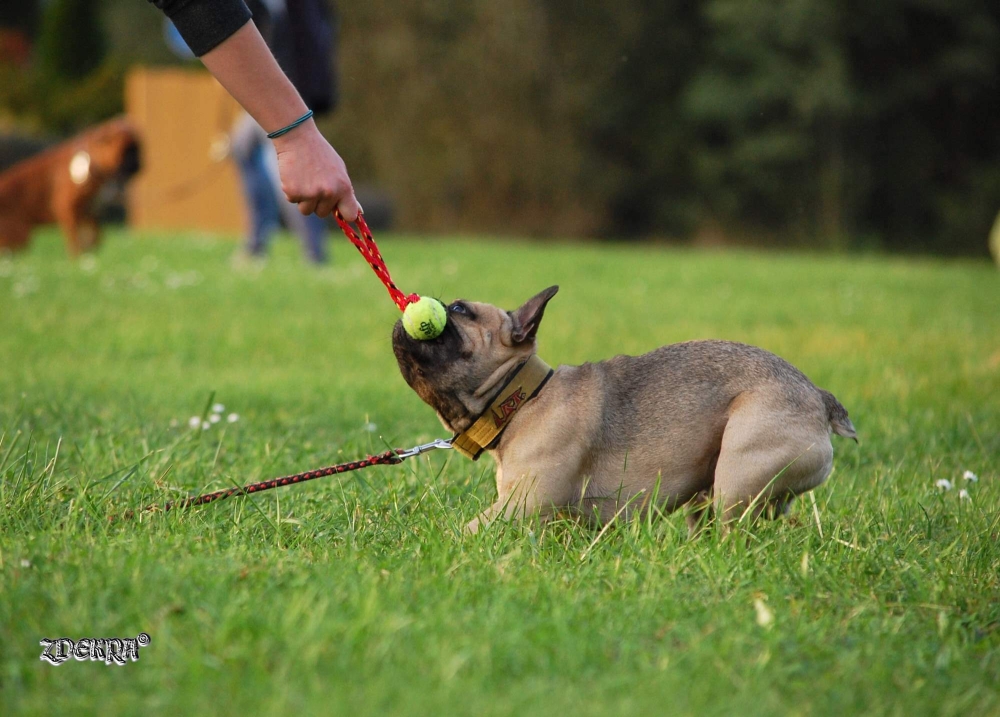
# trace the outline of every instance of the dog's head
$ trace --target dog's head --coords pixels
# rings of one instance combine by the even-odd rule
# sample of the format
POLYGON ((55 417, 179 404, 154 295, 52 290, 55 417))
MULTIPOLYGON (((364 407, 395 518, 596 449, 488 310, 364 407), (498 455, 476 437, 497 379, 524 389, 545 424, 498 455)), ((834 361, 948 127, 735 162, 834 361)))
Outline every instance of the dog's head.
POLYGON ((118 118, 98 125, 81 137, 80 148, 89 155, 89 168, 91 173, 105 180, 113 179, 123 182, 138 172, 140 168, 140 145, 138 135, 133 125, 126 118, 118 118))
POLYGON ((514 369, 536 352, 536 336, 547 302, 559 291, 556 285, 537 294, 515 311, 506 311, 489 304, 458 300, 447 305, 447 323, 441 335, 435 339, 427 341, 416 340, 407 335, 400 320, 395 325, 392 336, 394 352, 402 375, 411 388, 436 411, 444 426, 450 431, 464 431, 485 410, 492 395, 514 369))

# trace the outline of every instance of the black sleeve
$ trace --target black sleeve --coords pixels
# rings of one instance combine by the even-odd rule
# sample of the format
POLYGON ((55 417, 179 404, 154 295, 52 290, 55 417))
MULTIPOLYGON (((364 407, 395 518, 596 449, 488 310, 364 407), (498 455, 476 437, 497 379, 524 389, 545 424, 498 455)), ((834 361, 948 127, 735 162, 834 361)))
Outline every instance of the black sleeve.
POLYGON ((243 0, 149 0, 169 17, 193 53, 199 57, 210 51, 237 31, 251 18, 251 14, 243 0))

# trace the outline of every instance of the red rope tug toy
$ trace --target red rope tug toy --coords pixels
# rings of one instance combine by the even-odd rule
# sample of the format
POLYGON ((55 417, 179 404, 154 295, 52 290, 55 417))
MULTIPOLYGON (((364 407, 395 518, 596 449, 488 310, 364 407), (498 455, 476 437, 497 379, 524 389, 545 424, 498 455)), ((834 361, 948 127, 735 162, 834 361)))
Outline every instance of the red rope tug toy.
POLYGON ((338 224, 348 239, 360 252, 389 292, 390 298, 403 313, 403 327, 412 338, 419 340, 431 340, 443 333, 447 320, 447 313, 443 305, 435 299, 414 294, 406 295, 395 285, 372 235, 361 213, 357 216, 356 223, 360 231, 360 238, 336 209, 334 216, 338 224))
POLYGON ((338 209, 334 211, 334 216, 338 224, 348 239, 359 251, 385 286, 392 300, 401 311, 405 311, 409 304, 415 303, 420 300, 420 296, 416 294, 405 295, 395 284, 392 279, 375 241, 361 213, 357 215, 356 223, 361 233, 361 238, 343 218, 338 209))

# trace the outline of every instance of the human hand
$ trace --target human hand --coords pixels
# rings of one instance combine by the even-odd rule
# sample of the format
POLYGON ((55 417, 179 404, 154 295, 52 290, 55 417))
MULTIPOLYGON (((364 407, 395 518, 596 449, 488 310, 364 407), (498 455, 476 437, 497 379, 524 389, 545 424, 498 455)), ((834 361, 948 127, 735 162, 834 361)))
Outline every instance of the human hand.
POLYGON ((360 210, 345 164, 338 154, 317 129, 314 122, 311 120, 284 135, 273 140, 277 153, 282 189, 290 202, 297 203, 303 216, 314 212, 321 217, 328 216, 337 208, 345 220, 351 222, 355 220, 360 210))

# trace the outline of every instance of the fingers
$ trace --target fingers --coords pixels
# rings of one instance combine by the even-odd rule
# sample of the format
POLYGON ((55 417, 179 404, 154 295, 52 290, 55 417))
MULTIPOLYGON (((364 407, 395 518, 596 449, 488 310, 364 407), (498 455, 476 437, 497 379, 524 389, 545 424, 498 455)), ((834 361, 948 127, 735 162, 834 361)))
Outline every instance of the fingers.
POLYGON ((335 209, 339 209, 343 218, 347 221, 354 222, 360 210, 360 206, 355 197, 352 189, 349 184, 346 190, 338 193, 331 190, 327 190, 320 193, 315 197, 298 202, 300 211, 304 214, 314 213, 323 218, 330 216, 335 209))
POLYGON ((315 214, 324 218, 330 216, 334 210, 339 208, 343 217, 348 221, 354 221, 360 209, 349 181, 325 183, 303 190, 292 192, 283 187, 286 197, 289 201, 298 205, 300 213, 304 215, 315 214))
POLYGON ((316 211, 317 215, 324 218, 329 216, 337 206, 337 202, 335 197, 328 195, 324 195, 317 204, 316 211))
POLYGON ((307 216, 315 212, 317 207, 318 201, 316 197, 298 201, 298 207, 301 214, 307 216))

